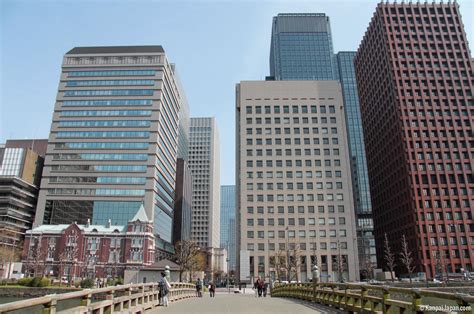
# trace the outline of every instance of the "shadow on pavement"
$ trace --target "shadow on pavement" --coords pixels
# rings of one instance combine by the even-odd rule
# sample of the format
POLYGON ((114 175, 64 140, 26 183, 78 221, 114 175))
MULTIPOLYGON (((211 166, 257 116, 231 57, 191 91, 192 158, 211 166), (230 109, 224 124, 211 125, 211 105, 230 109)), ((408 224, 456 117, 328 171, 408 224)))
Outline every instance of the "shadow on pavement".
POLYGON ((290 298, 283 298, 285 299, 292 302, 296 304, 302 305, 320 313, 328 314, 331 313, 347 313, 346 311, 337 309, 332 307, 316 303, 298 299, 290 298))

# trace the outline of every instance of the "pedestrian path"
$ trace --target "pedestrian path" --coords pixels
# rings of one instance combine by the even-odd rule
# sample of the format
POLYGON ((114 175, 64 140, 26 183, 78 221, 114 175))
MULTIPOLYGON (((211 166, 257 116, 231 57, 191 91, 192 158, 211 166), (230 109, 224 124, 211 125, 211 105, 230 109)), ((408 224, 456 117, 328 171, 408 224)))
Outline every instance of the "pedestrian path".
POLYGON ((216 293, 216 297, 210 298, 208 294, 201 298, 196 298, 186 299, 172 303, 167 308, 159 307, 152 313, 178 313, 207 314, 211 313, 228 314, 240 314, 238 313, 253 314, 267 313, 274 314, 291 314, 340 313, 346 312, 329 307, 310 302, 287 298, 272 298, 268 296, 265 298, 257 298, 253 295, 247 294, 238 294, 216 293))

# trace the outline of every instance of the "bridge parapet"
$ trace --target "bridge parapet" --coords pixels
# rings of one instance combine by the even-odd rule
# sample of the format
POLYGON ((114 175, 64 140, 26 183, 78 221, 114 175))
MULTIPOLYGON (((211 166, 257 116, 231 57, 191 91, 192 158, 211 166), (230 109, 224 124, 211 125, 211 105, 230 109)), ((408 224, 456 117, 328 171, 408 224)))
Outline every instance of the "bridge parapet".
POLYGON ((430 307, 457 308, 470 313, 474 313, 474 296, 465 294, 443 292, 425 289, 411 288, 404 288, 362 284, 340 283, 321 283, 317 284, 307 283, 299 283, 297 284, 276 284, 271 291, 271 297, 290 297, 319 303, 343 309, 349 312, 366 313, 422 313, 430 307))
MULTIPOLYGON (((148 283, 144 284, 132 284, 117 286, 94 289, 86 289, 69 293, 47 295, 43 297, 2 304, 0 306, 0 314, 8 313, 8 312, 27 309, 36 306, 42 306, 41 313, 46 314, 81 314, 118 313, 124 311, 128 313, 143 313, 159 305, 159 294, 158 283, 148 283), (79 300, 81 305, 57 311, 58 302, 67 300, 79 300)), ((170 290, 168 296, 169 301, 175 301, 196 296, 194 284, 186 283, 171 283, 172 288, 170 290)))

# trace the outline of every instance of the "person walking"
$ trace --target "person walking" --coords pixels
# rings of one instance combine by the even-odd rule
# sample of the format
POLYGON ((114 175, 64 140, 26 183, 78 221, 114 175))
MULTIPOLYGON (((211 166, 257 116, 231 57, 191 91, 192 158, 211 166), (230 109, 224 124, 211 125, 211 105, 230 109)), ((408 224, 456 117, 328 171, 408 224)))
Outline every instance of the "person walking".
POLYGON ((160 298, 161 296, 160 302, 163 306, 168 307, 168 295, 169 291, 171 288, 171 286, 168 281, 167 281, 165 272, 161 272, 161 274, 162 278, 160 279, 159 286, 159 292, 160 298))
POLYGON ((259 279, 258 286, 258 297, 262 297, 263 295, 263 291, 264 283, 262 279, 259 279))
POLYGON ((255 292, 255 297, 258 297, 258 292, 259 280, 260 280, 258 276, 255 282, 254 281, 254 286, 253 288, 255 292))
POLYGON ((264 280, 263 285, 263 296, 266 297, 268 288, 268 282, 267 284, 264 280))
POLYGON ((212 281, 209 285, 210 298, 211 297, 215 297, 215 288, 216 288, 214 283, 212 281))
POLYGON ((198 278, 196 284, 196 289, 197 295, 198 297, 202 297, 202 292, 201 294, 202 287, 202 283, 200 279, 201 278, 198 278))

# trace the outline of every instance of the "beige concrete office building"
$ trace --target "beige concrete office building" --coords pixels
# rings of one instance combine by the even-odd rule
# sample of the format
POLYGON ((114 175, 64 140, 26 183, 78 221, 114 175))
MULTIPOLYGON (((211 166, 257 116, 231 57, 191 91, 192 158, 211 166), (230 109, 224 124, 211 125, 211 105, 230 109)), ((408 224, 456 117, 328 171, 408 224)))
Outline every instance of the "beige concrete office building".
POLYGON ((217 266, 216 257, 216 252, 220 247, 220 159, 219 136, 216 122, 214 117, 192 117, 190 122, 189 143, 189 165, 192 175, 192 198, 191 221, 191 239, 197 242, 200 248, 207 251, 207 267, 206 271, 211 279, 213 270, 217 266))
POLYGON ((340 84, 335 81, 243 81, 236 87, 236 155, 237 225, 237 275, 241 283, 250 283, 258 276, 274 279, 305 282, 312 277, 311 269, 314 264, 319 265, 321 272, 321 281, 337 281, 342 276, 346 280, 357 280, 359 275, 355 222, 344 111, 340 84), (287 267, 287 259, 293 267, 287 267))

